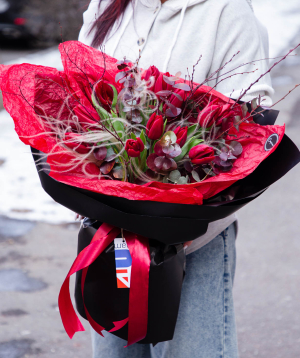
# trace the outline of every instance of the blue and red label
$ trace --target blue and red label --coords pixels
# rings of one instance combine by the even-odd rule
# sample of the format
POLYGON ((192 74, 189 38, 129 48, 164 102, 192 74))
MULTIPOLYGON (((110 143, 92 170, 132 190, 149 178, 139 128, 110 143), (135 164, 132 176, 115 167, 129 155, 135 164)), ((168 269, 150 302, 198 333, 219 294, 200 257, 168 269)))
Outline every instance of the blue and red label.
POLYGON ((131 269, 132 263, 132 259, 125 239, 119 238, 118 238, 114 240, 115 252, 116 273, 117 281, 117 287, 120 288, 130 288, 131 269))

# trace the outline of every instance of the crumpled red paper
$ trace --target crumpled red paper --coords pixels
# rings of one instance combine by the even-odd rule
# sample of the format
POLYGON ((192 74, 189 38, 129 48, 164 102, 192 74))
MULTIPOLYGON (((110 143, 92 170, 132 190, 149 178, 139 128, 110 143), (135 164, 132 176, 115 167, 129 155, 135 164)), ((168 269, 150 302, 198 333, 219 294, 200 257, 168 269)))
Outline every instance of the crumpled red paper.
MULTIPOLYGON (((117 60, 79 42, 73 41, 61 44, 59 48, 61 53, 64 71, 59 71, 53 68, 26 64, 6 66, 0 65, 0 87, 3 93, 4 106, 14 120, 16 132, 24 143, 46 153, 52 153, 57 141, 50 133, 46 133, 36 113, 57 116, 57 112, 60 108, 60 118, 65 119, 69 116, 68 106, 76 108, 79 102, 83 103, 92 115, 98 116, 88 98, 91 92, 90 86, 104 74, 119 90, 121 85, 115 83, 114 79, 117 72, 116 64, 117 60), (62 104, 66 102, 68 103, 62 110, 62 104)), ((47 160, 52 170, 49 175, 59 181, 69 185, 112 196, 122 197, 131 200, 139 200, 201 205, 204 199, 210 198, 239 180, 247 176, 255 170, 259 164, 275 151, 285 132, 285 126, 262 126, 252 123, 241 123, 238 138, 249 137, 240 140, 243 146, 243 152, 234 163, 233 167, 228 173, 223 173, 199 183, 183 185, 166 184, 154 181, 143 185, 137 185, 119 181, 92 179, 85 176, 79 166, 71 172, 54 172, 56 161, 66 163, 71 160, 72 156, 67 150, 61 155, 62 148, 56 149, 59 154, 49 156, 47 160), (264 147, 269 136, 276 132, 280 139, 271 151, 265 151, 264 147)), ((197 94, 210 92, 212 99, 217 98, 226 102, 230 100, 226 97, 205 85, 198 89, 197 94)), ((98 174, 99 170, 92 162, 86 169, 92 173, 98 174)))

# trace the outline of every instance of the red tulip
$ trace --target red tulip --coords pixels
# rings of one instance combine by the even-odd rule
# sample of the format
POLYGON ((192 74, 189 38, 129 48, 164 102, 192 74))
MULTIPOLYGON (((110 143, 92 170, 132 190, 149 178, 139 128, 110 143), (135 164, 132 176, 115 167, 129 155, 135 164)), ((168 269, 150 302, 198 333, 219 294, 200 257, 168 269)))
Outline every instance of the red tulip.
POLYGON ((220 115, 222 111, 222 105, 218 105, 215 99, 214 101, 210 102, 200 113, 199 111, 198 119, 197 119, 200 126, 204 128, 210 127, 212 126, 214 122, 216 122, 220 115))
POLYGON ((153 86, 148 89, 152 91, 154 90, 155 83, 160 74, 160 71, 154 66, 150 66, 148 70, 147 70, 143 73, 142 78, 143 79, 146 81, 149 81, 150 79, 150 77, 154 77, 154 82, 153 86))
POLYGON ((128 139, 126 142, 126 144, 125 149, 130 157, 139 157, 141 152, 144 150, 144 144, 140 138, 138 137, 136 140, 132 139, 128 139))
POLYGON ((163 133, 164 125, 163 117, 160 115, 156 115, 156 113, 153 113, 149 119, 146 128, 146 133, 149 139, 156 140, 160 138, 163 133))
POLYGON ((188 96, 188 92, 180 89, 175 89, 177 90, 174 90, 172 95, 170 97, 169 101, 176 107, 181 108, 183 103, 187 98, 188 96))
POLYGON ((220 113, 220 117, 217 123, 215 124, 218 126, 222 125, 222 131, 225 131, 232 127, 236 121, 235 118, 237 117, 244 118, 242 109, 240 105, 236 106, 232 109, 232 105, 231 104, 227 104, 227 105, 222 106, 222 112, 220 113))
POLYGON ((189 157, 190 157, 192 163, 198 165, 209 163, 215 159, 214 150, 213 148, 207 145, 203 144, 199 144, 191 149, 189 153, 189 157))
POLYGON ((188 127, 186 126, 184 127, 177 127, 174 131, 177 137, 177 141, 176 141, 182 148, 185 143, 186 143, 187 137, 188 127))
POLYGON ((156 93, 159 92, 163 90, 173 90, 173 86, 170 84, 166 83, 163 77, 163 76, 170 77, 171 77, 170 73, 168 72, 166 73, 160 73, 158 77, 157 76, 156 81, 154 86, 154 90, 152 90, 156 93))
POLYGON ((223 131, 228 129, 233 126, 233 123, 235 116, 243 117, 242 111, 240 106, 236 106, 233 110, 231 104, 222 103, 217 99, 209 103, 203 110, 199 112, 197 121, 202 128, 211 127, 214 123, 217 127, 221 126, 223 131))
POLYGON ((95 93, 100 105, 105 109, 109 111, 113 100, 114 94, 113 90, 109 83, 106 82, 102 80, 103 81, 98 82, 95 87, 95 93))

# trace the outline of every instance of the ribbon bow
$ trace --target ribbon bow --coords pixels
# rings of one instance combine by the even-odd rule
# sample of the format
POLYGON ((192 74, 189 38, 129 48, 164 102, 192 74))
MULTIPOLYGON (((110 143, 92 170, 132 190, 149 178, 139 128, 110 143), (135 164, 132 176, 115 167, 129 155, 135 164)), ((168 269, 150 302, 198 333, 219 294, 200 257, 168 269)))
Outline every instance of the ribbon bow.
MULTIPOLYGON (((148 302, 149 282, 150 260, 150 252, 148 239, 133 233, 124 231, 124 235, 132 258, 131 281, 131 285, 129 295, 129 317, 123 321, 113 322, 115 327, 108 332, 113 332, 119 330, 128 323, 128 342, 127 347, 145 338, 147 333, 148 315, 148 302)), ((84 286, 88 268, 97 258, 113 241, 120 234, 120 229, 104 223, 100 227, 94 236, 90 244, 83 250, 79 254, 75 260, 61 288, 58 301, 61 318, 65 329, 71 340, 75 333, 81 331, 85 331, 75 311, 70 297, 69 286, 70 277, 78 271, 82 270, 82 276, 81 287, 83 300, 84 302, 84 286)), ((90 324, 97 333, 103 336, 102 331, 106 329, 95 322, 84 305, 87 318, 90 324)))

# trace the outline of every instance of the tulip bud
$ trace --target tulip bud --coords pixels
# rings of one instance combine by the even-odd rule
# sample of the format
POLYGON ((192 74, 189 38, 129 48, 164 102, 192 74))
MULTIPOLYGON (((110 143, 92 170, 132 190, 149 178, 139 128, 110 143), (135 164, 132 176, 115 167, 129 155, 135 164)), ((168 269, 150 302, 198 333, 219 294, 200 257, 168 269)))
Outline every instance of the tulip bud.
POLYGON ((154 90, 154 86, 156 81, 160 74, 159 70, 154 66, 150 66, 148 70, 144 71, 144 73, 142 75, 142 79, 144 79, 146 81, 150 81, 152 77, 152 81, 153 83, 151 87, 148 87, 149 90, 152 91, 154 90))
POLYGON ((189 159, 190 157, 192 163, 198 165, 209 163, 215 159, 214 149, 211 147, 207 145, 203 144, 199 144, 191 149, 189 153, 189 159))
POLYGON ((173 92, 173 85, 168 83, 164 80, 164 76, 167 77, 171 77, 170 73, 168 72, 164 73, 160 73, 158 77, 156 79, 153 91, 155 93, 159 92, 163 90, 172 90, 173 92))
POLYGON ((160 115, 156 115, 156 113, 153 113, 149 119, 146 128, 146 133, 149 139, 156 140, 160 138, 163 133, 164 125, 163 117, 160 115))
POLYGON ((128 139, 126 142, 125 149, 130 157, 139 157, 141 152, 144 150, 144 144, 140 138, 138 137, 136 140, 132 139, 128 139))
POLYGON ((198 122, 200 126, 200 127, 204 128, 211 127, 218 117, 221 111, 221 106, 217 105, 209 105, 206 107, 199 113, 198 118, 198 122))
POLYGON ((102 80, 95 85, 95 95, 98 100, 99 103, 105 110, 110 111, 112 102, 114 97, 114 93, 112 88, 110 84, 105 81, 102 80))
POLYGON ((185 144, 187 139, 188 127, 186 126, 184 127, 177 127, 174 131, 177 137, 177 141, 176 141, 182 148, 184 144, 185 144))

